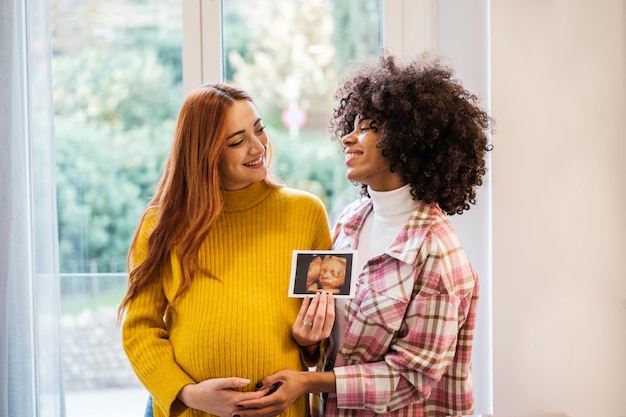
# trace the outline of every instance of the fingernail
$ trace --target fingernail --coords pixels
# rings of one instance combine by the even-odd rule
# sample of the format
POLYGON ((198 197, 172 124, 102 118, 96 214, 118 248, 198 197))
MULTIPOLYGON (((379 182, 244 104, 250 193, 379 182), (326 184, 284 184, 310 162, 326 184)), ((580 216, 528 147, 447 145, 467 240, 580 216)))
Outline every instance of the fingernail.
POLYGON ((237 404, 237 408, 241 409, 245 407, 239 404, 237 404))
POLYGON ((262 381, 259 381, 255 386, 255 390, 258 390, 262 388, 263 386, 263 385, 262 381))

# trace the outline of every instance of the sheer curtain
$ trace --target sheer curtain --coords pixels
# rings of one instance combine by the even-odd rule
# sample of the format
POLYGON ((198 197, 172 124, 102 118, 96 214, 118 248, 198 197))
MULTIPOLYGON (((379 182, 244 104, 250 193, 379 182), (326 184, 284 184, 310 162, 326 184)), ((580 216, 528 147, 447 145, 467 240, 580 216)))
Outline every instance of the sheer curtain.
POLYGON ((2 0, 0 6, 0 201, 0 417, 64 416, 59 335, 59 293, 54 153, 52 114, 51 65, 49 0, 2 0))

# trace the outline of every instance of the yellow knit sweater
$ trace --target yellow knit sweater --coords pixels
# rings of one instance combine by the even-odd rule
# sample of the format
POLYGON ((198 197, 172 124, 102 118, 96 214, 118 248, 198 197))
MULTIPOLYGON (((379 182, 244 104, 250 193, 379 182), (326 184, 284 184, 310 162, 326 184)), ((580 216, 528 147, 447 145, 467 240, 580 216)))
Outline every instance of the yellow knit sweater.
MULTIPOLYGON (((252 380, 246 390, 252 390, 260 379, 281 369, 304 369, 298 347, 291 337, 290 332, 302 300, 287 297, 292 250, 329 249, 331 241, 326 213, 319 199, 309 194, 287 188, 273 189, 261 181, 242 190, 225 192, 225 208, 200 249, 199 260, 217 279, 197 273, 188 292, 175 302, 175 312, 166 324, 163 320, 165 308, 176 292, 180 277, 179 264, 175 256, 171 255, 169 272, 137 296, 128 306, 122 329, 123 345, 130 362, 138 377, 153 397, 155 416, 205 416, 209 414, 186 408, 176 397, 183 385, 219 377, 239 377, 252 380)), ((157 223, 156 212, 150 210, 144 215, 135 249, 133 264, 138 265, 146 256, 148 238, 157 223)), ((306 397, 301 397, 283 416, 302 417, 307 415, 306 397)))

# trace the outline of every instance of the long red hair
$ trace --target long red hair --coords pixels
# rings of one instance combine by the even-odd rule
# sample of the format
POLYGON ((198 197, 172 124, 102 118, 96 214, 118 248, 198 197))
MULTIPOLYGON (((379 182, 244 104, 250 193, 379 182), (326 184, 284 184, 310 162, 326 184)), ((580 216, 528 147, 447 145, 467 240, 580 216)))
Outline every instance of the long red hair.
MULTIPOLYGON (((129 288, 118 309, 119 318, 136 295, 160 277, 174 247, 181 266, 182 280, 174 300, 190 288, 193 273, 197 270, 207 271, 199 265, 197 255, 200 247, 222 210, 223 203, 219 165, 225 146, 226 132, 225 116, 236 100, 254 101, 245 91, 226 84, 217 83, 204 85, 190 93, 186 98, 179 114, 172 147, 154 196, 147 209, 157 208, 158 223, 149 238, 147 256, 141 264, 133 266, 132 259, 140 227, 136 229, 126 262, 129 273, 129 288)), ((272 187, 280 186, 268 170, 265 182, 272 187)), ((267 164, 271 160, 268 147, 267 164)))

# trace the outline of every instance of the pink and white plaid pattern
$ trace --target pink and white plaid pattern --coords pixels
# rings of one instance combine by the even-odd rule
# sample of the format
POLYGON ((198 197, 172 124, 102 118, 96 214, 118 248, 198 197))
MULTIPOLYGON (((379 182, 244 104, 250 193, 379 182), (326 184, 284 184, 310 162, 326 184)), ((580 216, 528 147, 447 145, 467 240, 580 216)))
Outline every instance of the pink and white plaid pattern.
MULTIPOLYGON (((356 296, 339 315, 345 314, 347 327, 334 364, 337 392, 329 394, 325 408, 327 417, 368 416, 431 417, 468 415, 473 413, 473 394, 471 372, 471 352, 478 296, 478 282, 477 277, 447 217, 436 204, 421 203, 404 228, 385 254, 369 259, 359 277, 356 296)), ((358 233, 372 206, 370 199, 353 203, 344 210, 335 227, 333 249, 358 248, 358 233)))

